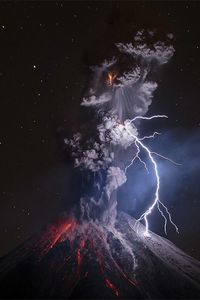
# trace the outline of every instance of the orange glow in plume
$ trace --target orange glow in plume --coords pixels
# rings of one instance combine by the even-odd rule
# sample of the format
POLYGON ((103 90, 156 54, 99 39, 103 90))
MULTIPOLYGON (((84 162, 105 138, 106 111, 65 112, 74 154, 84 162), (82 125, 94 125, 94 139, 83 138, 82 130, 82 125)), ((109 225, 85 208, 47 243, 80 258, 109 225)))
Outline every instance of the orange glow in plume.
POLYGON ((117 75, 117 74, 113 72, 109 72, 108 74, 107 83, 108 85, 112 86, 115 79, 116 79, 117 75))

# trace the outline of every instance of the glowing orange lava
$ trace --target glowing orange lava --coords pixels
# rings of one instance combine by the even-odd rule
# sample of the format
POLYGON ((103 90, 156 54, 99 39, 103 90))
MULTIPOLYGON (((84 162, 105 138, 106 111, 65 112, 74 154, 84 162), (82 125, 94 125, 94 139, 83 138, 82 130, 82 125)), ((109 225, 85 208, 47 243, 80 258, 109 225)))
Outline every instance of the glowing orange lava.
POLYGON ((107 279, 105 279, 106 286, 112 290, 113 290, 113 291, 117 297, 118 295, 119 297, 119 293, 116 287, 117 286, 112 285, 114 284, 112 283, 107 279))
POLYGON ((74 221, 71 222, 62 224, 55 235, 55 236, 52 242, 51 243, 50 248, 53 248, 56 243, 61 239, 63 234, 66 234, 73 231, 74 227, 76 226, 76 222, 74 221))
POLYGON ((109 72, 108 74, 107 83, 108 85, 112 86, 114 82, 115 78, 116 80, 117 74, 113 72, 109 72))
POLYGON ((39 261, 55 247, 60 244, 68 240, 70 249, 61 266, 64 266, 67 262, 68 267, 64 276, 67 285, 69 289, 69 295, 81 279, 82 278, 88 278, 89 271, 87 267, 88 259, 95 258, 97 263, 97 269, 101 274, 104 283, 106 287, 112 290, 116 297, 119 297, 122 291, 120 291, 121 288, 116 286, 113 282, 110 281, 110 275, 114 282, 118 282, 115 278, 123 279, 135 287, 139 284, 133 276, 129 277, 129 276, 117 260, 113 256, 109 250, 107 236, 101 228, 93 224, 81 224, 72 218, 68 220, 62 218, 55 224, 45 231, 40 243, 41 251, 39 257, 39 261), (73 269, 72 273, 68 272, 73 269))

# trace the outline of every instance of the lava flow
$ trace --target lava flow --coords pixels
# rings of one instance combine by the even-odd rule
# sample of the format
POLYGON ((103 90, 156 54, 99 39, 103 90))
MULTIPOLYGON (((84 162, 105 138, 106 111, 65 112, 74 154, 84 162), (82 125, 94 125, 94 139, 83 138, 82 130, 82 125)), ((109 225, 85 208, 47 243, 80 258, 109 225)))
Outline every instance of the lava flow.
MULTIPOLYGON (((92 274, 91 269, 87 267, 93 264, 95 265, 93 272, 98 272, 102 279, 103 284, 116 296, 120 296, 120 286, 118 287, 118 282, 125 280, 126 282, 127 288, 131 286, 137 287, 138 284, 135 278, 135 271, 134 258, 128 247, 124 247, 127 241, 121 241, 120 235, 113 227, 99 225, 94 222, 87 222, 79 223, 73 219, 69 221, 64 220, 55 226, 50 226, 50 228, 45 231, 36 247, 39 251, 40 262, 45 261, 53 251, 63 245, 66 247, 66 256, 61 264, 63 268, 66 264, 66 273, 64 276, 68 289, 71 293, 81 280, 89 278, 92 274), (129 272, 127 275, 127 270, 123 268, 122 253, 130 259, 129 272), (119 249, 114 251, 113 250, 110 244, 114 242, 119 245, 115 248, 119 249), (69 275, 68 270, 72 270, 69 275)), ((59 270, 58 266, 55 267, 59 270)))

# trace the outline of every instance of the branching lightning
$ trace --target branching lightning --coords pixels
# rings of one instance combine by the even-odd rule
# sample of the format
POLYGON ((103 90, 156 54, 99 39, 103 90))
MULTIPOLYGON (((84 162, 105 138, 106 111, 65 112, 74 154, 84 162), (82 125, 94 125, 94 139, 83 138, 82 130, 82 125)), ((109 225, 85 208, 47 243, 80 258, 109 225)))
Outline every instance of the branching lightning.
POLYGON ((155 152, 150 151, 150 150, 142 141, 146 139, 153 138, 154 138, 156 134, 159 134, 156 132, 152 135, 139 138, 131 132, 130 131, 128 127, 130 124, 137 120, 151 120, 157 118, 167 118, 167 116, 165 115, 154 115, 150 117, 138 116, 137 116, 128 122, 124 125, 129 134, 134 138, 134 144, 137 150, 136 153, 132 159, 130 164, 125 168, 125 172, 126 172, 128 168, 132 166, 135 160, 138 159, 143 165, 144 163, 145 168, 148 172, 147 164, 141 159, 140 154, 141 149, 143 149, 147 155, 151 162, 153 166, 156 182, 156 188, 154 196, 152 203, 146 211, 141 215, 137 221, 138 222, 144 220, 146 229, 145 231, 145 235, 149 235, 149 227, 148 216, 151 214, 156 206, 161 215, 164 219, 164 229, 166 236, 167 234, 167 218, 162 210, 160 206, 162 206, 164 210, 167 215, 170 222, 174 227, 177 233, 179 233, 178 227, 177 226, 172 220, 171 214, 170 213, 167 208, 161 201, 159 197, 160 185, 160 180, 157 163, 153 156, 154 155, 160 156, 161 157, 173 163, 177 164, 177 163, 170 159, 166 157, 155 152))
MULTIPOLYGON (((149 217, 156 207, 164 221, 164 230, 167 235, 167 222, 169 221, 178 233, 178 228, 174 222, 168 209, 160 200, 160 177, 156 158, 162 158, 176 165, 180 165, 171 159, 163 155, 153 151, 146 145, 145 141, 152 139, 161 134, 156 131, 152 135, 139 136, 138 124, 141 121, 149 121, 160 118, 169 118, 165 115, 158 114, 151 116, 146 116, 149 108, 152 102, 154 92, 158 85, 152 77, 154 71, 152 67, 160 66, 167 63, 173 55, 175 50, 172 45, 166 45, 162 42, 153 43, 153 47, 148 45, 143 36, 144 32, 142 31, 137 33, 133 44, 116 43, 116 46, 120 53, 131 57, 131 61, 134 60, 135 64, 123 71, 120 60, 112 59, 110 61, 106 60, 100 65, 93 68, 94 74, 94 79, 91 84, 88 94, 83 100, 81 105, 95 108, 98 113, 101 112, 102 120, 97 126, 97 133, 98 137, 97 141, 90 138, 86 144, 79 134, 70 139, 66 139, 65 143, 72 147, 73 155, 75 158, 75 166, 95 174, 101 174, 101 169, 106 173, 105 182, 95 182, 95 186, 98 186, 101 191, 101 195, 87 196, 81 198, 81 217, 94 220, 103 221, 106 226, 110 225, 114 226, 117 214, 117 201, 116 190, 127 181, 127 171, 134 163, 137 160, 143 165, 148 174, 153 173, 155 178, 155 190, 153 198, 149 207, 139 218, 136 223, 143 221, 145 222, 145 234, 149 235, 149 217), (134 157, 129 157, 129 151, 126 150, 133 145, 134 157), (124 159, 123 154, 127 154, 129 165, 124 159)), ((151 40, 152 36, 147 37, 151 40)))

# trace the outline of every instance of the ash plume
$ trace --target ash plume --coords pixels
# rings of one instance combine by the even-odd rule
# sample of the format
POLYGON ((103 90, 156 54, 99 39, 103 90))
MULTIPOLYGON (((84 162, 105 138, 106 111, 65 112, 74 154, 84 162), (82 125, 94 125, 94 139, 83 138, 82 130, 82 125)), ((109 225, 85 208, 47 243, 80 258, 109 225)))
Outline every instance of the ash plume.
MULTIPOLYGON (((117 213, 117 189, 127 181, 127 170, 133 163, 133 159, 137 158, 147 167, 145 162, 141 160, 139 153, 141 150, 146 151, 146 156, 150 155, 147 150, 137 143, 140 139, 137 126, 140 122, 139 118, 145 116, 152 101, 153 95, 158 85, 153 78, 154 73, 164 64, 168 62, 173 55, 175 50, 171 44, 167 44, 155 40, 154 32, 150 31, 144 32, 143 30, 137 32, 133 38, 133 43, 115 43, 119 53, 119 57, 113 57, 110 59, 105 59, 102 64, 90 67, 93 74, 87 94, 82 100, 81 105, 93 110, 99 123, 96 128, 96 139, 92 136, 86 141, 80 132, 76 134, 71 138, 65 138, 65 144, 71 147, 75 167, 88 171, 87 175, 90 179, 90 184, 93 188, 93 194, 87 195, 87 192, 80 200, 80 204, 81 218, 86 218, 90 220, 101 221, 106 224, 114 224, 117 213), (131 122, 135 118, 139 119, 135 122, 131 122)), ((166 217, 162 211, 161 212, 166 222, 166 217)), ((158 209, 160 210, 159 203, 157 202, 158 209)), ((151 155, 147 158, 151 160, 151 155)))
MULTIPOLYGON (((168 118, 164 115, 146 115, 151 104, 157 84, 153 78, 156 71, 171 58, 174 52, 173 45, 155 41, 154 32, 141 30, 133 38, 133 43, 126 44, 120 43, 116 44, 120 56, 105 61, 99 66, 91 67, 94 75, 88 90, 88 94, 83 98, 81 105, 93 110, 96 122, 95 133, 91 134, 91 129, 87 133, 79 132, 75 133, 71 138, 67 137, 63 140, 70 150, 74 161, 74 166, 82 173, 83 187, 78 207, 79 215, 73 212, 69 215, 65 213, 39 235, 33 237, 0 261, 0 290, 3 298, 10 299, 110 299, 176 299, 199 299, 200 291, 200 263, 179 249, 166 239, 158 236, 149 230, 149 217, 156 208, 164 220, 164 228, 166 235, 168 221, 178 233, 178 228, 172 219, 170 212, 160 199, 160 189, 161 181, 159 165, 157 159, 164 159, 169 163, 174 163, 174 161, 150 149, 145 140, 154 139, 158 134, 158 131, 146 136, 140 136, 140 122, 150 122, 154 119, 168 118), (119 188, 124 185, 130 175, 129 169, 133 167, 136 160, 142 165, 147 173, 151 175, 153 194, 149 200, 148 207, 137 220, 129 215, 117 210, 117 193, 119 188), (151 43, 147 43, 146 34, 148 39, 151 43)), ((172 40, 173 36, 168 34, 168 42, 172 40)))

